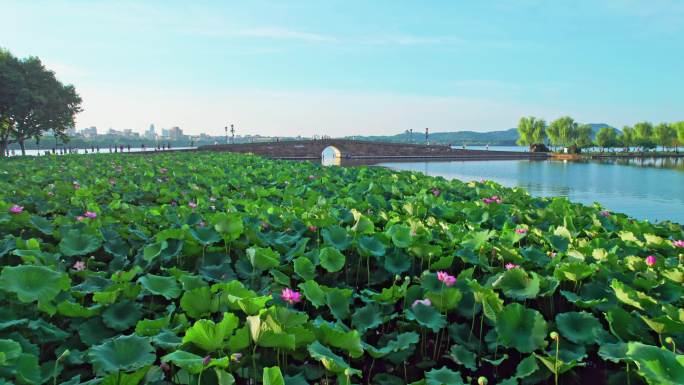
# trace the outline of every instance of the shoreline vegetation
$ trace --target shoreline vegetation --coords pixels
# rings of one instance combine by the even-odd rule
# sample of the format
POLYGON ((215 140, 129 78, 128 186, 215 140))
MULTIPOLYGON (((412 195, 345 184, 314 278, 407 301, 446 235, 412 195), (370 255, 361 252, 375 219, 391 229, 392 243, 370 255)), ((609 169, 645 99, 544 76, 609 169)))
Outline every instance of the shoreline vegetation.
POLYGON ((513 384, 629 383, 684 384, 684 228, 673 222, 652 223, 560 198, 533 198, 522 188, 507 188, 487 180, 465 182, 375 167, 325 167, 313 163, 267 160, 256 156, 214 152, 166 152, 153 157, 102 155, 25 158, 0 165, 0 325, 0 347, 3 353, 1 376, 6 382, 33 384, 140 384, 207 384, 225 383, 377 385, 513 384))

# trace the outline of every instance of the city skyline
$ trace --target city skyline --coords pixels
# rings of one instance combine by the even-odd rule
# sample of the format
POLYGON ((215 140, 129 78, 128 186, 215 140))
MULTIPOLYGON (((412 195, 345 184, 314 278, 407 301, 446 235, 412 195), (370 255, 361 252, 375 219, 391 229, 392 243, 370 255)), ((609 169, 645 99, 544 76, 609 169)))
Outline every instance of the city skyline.
POLYGON ((181 126, 191 136, 203 132, 219 136, 225 126, 233 122, 243 135, 327 135, 390 134, 427 127, 435 131, 489 131, 513 128, 521 115, 533 115, 548 119, 568 114, 583 122, 604 122, 618 127, 642 120, 657 122, 681 120, 684 82, 679 65, 684 57, 684 3, 673 1, 642 2, 622 0, 559 2, 527 0, 460 4, 435 1, 429 6, 397 2, 281 2, 259 1, 242 4, 159 2, 122 2, 114 4, 77 1, 33 2, 3 1, 2 46, 19 56, 36 55, 63 81, 74 85, 83 98, 84 111, 77 116, 77 127, 127 127, 142 130, 153 120, 160 127, 181 126))

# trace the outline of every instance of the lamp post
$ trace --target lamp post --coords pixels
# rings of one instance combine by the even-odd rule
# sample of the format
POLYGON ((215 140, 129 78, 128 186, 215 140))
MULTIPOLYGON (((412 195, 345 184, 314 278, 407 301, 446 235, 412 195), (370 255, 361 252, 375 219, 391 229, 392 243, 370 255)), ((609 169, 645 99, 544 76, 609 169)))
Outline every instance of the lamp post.
POLYGON ((228 129, 226 125, 224 128, 225 132, 226 144, 228 144, 228 129))
POLYGON ((232 143, 235 144, 235 131, 234 126, 235 125, 231 124, 231 128, 230 132, 231 130, 232 139, 232 143))
POLYGON ((425 128, 425 140, 427 145, 429 145, 429 141, 428 137, 429 133, 429 129, 427 128, 425 128))

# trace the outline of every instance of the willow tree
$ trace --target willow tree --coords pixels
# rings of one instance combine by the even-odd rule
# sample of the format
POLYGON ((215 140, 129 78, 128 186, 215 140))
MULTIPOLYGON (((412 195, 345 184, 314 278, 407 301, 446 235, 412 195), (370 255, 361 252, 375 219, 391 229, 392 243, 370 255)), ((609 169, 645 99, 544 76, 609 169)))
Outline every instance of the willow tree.
POLYGON ((684 145, 684 121, 680 121, 672 124, 675 129, 677 132, 677 140, 679 145, 684 145))
POLYGON ((664 152, 666 147, 672 147, 676 145, 677 133, 674 127, 666 123, 661 123, 654 127, 653 138, 656 145, 660 145, 664 152))
POLYGON ((634 125, 636 144, 645 148, 655 148, 655 143, 653 139, 654 130, 653 125, 649 122, 640 122, 634 125))
POLYGON ((617 146, 619 142, 618 143, 618 138, 617 133, 615 129, 611 127, 602 127, 596 135, 596 143, 603 151, 607 148, 612 148, 617 146))
POLYGON ((553 121, 549 126, 549 130, 552 130, 556 136, 556 142, 552 144, 559 146, 569 146, 574 144, 576 137, 578 124, 574 120, 574 119, 568 116, 563 116, 553 121))
POLYGON ((542 119, 538 119, 532 116, 528 117, 522 117, 519 122, 518 127, 518 131, 519 137, 516 144, 523 146, 543 145, 546 138, 546 122, 542 119))
POLYGON ((623 126, 622 132, 618 138, 620 145, 623 146, 624 150, 628 151, 630 147, 637 145, 636 140, 635 132, 633 127, 628 126, 623 126))

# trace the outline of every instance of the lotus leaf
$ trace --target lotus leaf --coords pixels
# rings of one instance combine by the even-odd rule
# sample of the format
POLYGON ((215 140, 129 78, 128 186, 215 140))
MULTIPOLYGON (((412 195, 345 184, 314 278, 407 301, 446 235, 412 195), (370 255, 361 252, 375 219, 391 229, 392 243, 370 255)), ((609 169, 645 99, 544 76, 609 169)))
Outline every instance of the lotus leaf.
POLYGON ((89 254, 99 249, 101 245, 101 240, 96 236, 74 229, 68 231, 59 244, 59 249, 61 253, 67 256, 75 256, 89 254))
POLYGON ((88 359, 93 365, 94 369, 98 374, 111 373, 121 371, 132 371, 154 363, 155 359, 154 349, 150 344, 147 338, 141 337, 134 335, 122 335, 106 342, 101 345, 91 347, 88 351, 88 359))
POLYGON ((526 308, 520 304, 514 303, 505 306, 497 320, 496 329, 504 346, 514 348, 522 353, 529 353, 541 348, 545 345, 545 339, 547 331, 547 324, 543 317, 538 311, 526 308))
POLYGON ((23 265, 19 266, 5 266, 0 274, 0 289, 16 294, 20 301, 25 302, 32 302, 37 301, 45 303, 50 301, 56 297, 61 291, 69 289, 70 285, 70 280, 67 275, 44 266, 23 265))

